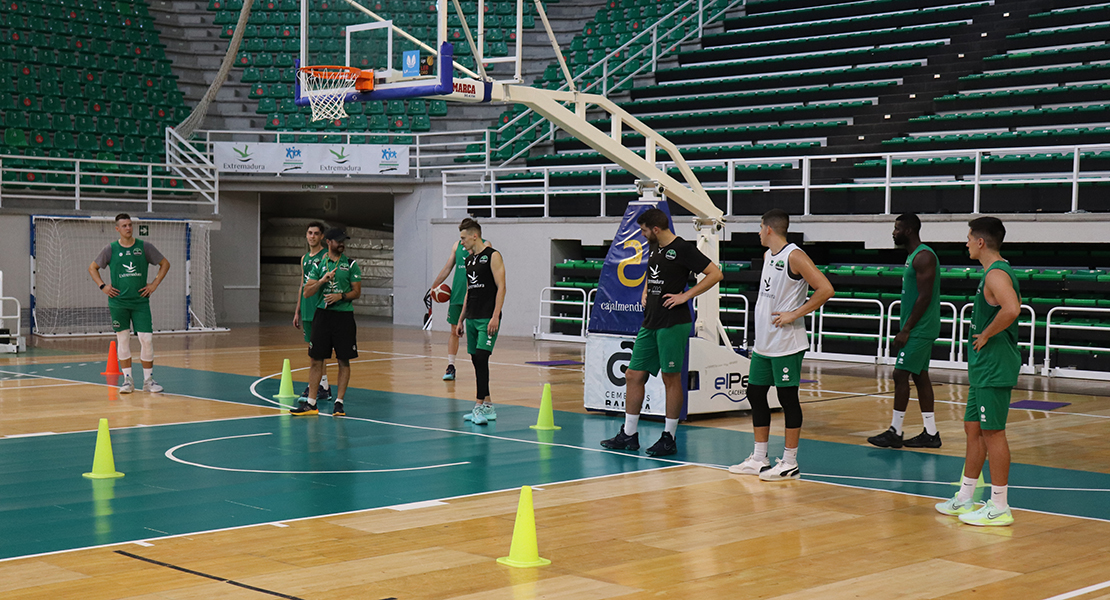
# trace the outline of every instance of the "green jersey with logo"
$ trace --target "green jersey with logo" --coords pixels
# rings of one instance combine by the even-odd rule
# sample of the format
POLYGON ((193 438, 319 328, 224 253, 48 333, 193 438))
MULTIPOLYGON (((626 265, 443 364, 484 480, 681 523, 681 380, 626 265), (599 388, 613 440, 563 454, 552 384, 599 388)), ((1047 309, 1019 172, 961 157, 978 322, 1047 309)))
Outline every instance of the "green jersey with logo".
POLYGON ((357 262, 343 254, 338 261, 332 260, 326 252, 316 263, 308 276, 309 280, 320 280, 330 271, 335 270, 335 275, 333 279, 322 286, 318 295, 319 300, 315 308, 345 312, 353 312, 353 306, 351 300, 343 300, 330 305, 326 303, 325 295, 339 293, 345 294, 351 292, 353 282, 361 282, 361 270, 357 262))
MULTIPOLYGON (((901 312, 901 322, 903 327, 917 301, 919 294, 917 283, 917 273, 913 263, 919 253, 926 252, 933 255, 933 260, 937 261, 935 253, 931 248, 924 244, 920 244, 907 259, 903 276, 900 308, 901 312)), ((924 313, 910 332, 910 338, 934 340, 940 335, 940 275, 934 277, 931 299, 924 313)))
POLYGON ((94 262, 101 268, 108 267, 111 275, 110 285, 119 291, 119 295, 109 298, 109 307, 129 308, 149 305, 149 298, 141 296, 141 291, 148 283, 148 265, 160 263, 164 257, 152 244, 136 239, 130 247, 123 247, 117 239, 103 249, 94 262))
POLYGON ((986 301, 984 289, 987 274, 993 270, 1002 270, 1008 275, 1014 290, 1020 299, 1019 285, 1012 269, 1006 261, 1000 260, 990 265, 984 273, 974 300, 971 326, 968 343, 968 374, 971 387, 1012 387, 1016 385, 1021 363, 1021 358, 1018 346, 1018 324, 1016 319, 1005 329, 994 336, 978 351, 973 349, 974 335, 983 332, 990 324, 1000 311, 1000 306, 993 306, 986 301))
MULTIPOLYGON (((307 253, 303 256, 301 261, 302 271, 302 282, 305 283, 310 279, 309 275, 316 264, 326 256, 328 252, 327 248, 323 248, 315 254, 307 253)), ((311 323, 317 305, 320 301, 320 297, 323 293, 318 291, 317 295, 307 298, 301 297, 301 318, 302 322, 311 323)))
POLYGON ((469 253, 460 241, 456 246, 455 255, 455 264, 451 287, 451 291, 450 304, 462 305, 466 297, 467 289, 466 260, 469 255, 469 253))

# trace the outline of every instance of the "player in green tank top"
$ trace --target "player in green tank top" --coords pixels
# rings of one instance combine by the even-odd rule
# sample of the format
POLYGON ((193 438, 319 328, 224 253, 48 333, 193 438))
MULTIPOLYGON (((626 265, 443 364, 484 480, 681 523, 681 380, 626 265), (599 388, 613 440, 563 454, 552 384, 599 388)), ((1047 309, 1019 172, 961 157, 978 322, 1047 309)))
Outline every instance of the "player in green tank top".
POLYGON ((900 330, 892 341, 892 347, 898 351, 893 376, 895 386, 894 403, 890 429, 868 439, 869 443, 878 447, 940 448, 941 440, 936 425, 934 409, 934 396, 928 369, 934 343, 940 332, 940 279, 938 275, 938 260, 935 252, 920 240, 921 221, 915 213, 905 213, 896 219, 892 237, 895 244, 905 248, 909 254, 905 264, 900 302, 901 318, 900 330), (924 428, 922 433, 903 442, 903 424, 910 397, 910 377, 916 387, 924 428))
MULTIPOLYGON (((307 224, 306 233, 306 241, 309 247, 308 251, 301 259, 301 280, 298 292, 298 302, 296 306, 293 321, 294 327, 303 329, 305 343, 311 342, 312 322, 319 299, 322 292, 310 298, 303 297, 303 287, 315 265, 329 252, 322 242, 325 227, 320 221, 313 221, 307 224)), ((317 395, 318 399, 330 400, 330 389, 325 368, 317 395)), ((300 397, 305 399, 309 396, 307 386, 300 397)))
MULTIPOLYGON (((451 292, 448 308, 447 321, 449 325, 448 352, 448 365, 442 380, 453 381, 456 377, 455 361, 458 350, 460 337, 456 333, 456 326, 459 321, 467 289, 465 260, 469 253, 461 243, 456 241, 453 246, 451 256, 438 274, 431 287, 429 293, 450 277, 452 278, 450 286, 451 292)), ((468 218, 461 221, 460 226, 476 223, 473 219, 468 218)))
POLYGON ((984 271, 974 302, 968 352, 968 373, 970 385, 964 423, 967 438, 965 463, 961 489, 954 498, 937 505, 938 512, 959 517, 962 522, 979 526, 1004 526, 1014 523, 1008 503, 1008 481, 1010 454, 1005 428, 1012 387, 1017 383, 1021 360, 1017 343, 1018 317, 1021 311, 1020 290, 1012 269, 999 253, 1006 230, 999 218, 980 217, 969 222, 968 246, 971 259, 980 261, 984 271), (991 498, 977 511, 972 499, 984 462, 990 458, 991 498))
POLYGON ((133 327, 140 342, 141 350, 140 357, 144 374, 143 391, 160 392, 164 390, 153 378, 153 326, 149 297, 156 291, 168 272, 171 264, 154 245, 134 238, 131 218, 124 212, 115 217, 115 228, 120 237, 106 246, 89 266, 88 271, 100 290, 108 296, 108 305, 114 331, 117 337, 117 359, 124 377, 119 389, 120 393, 132 393, 134 388, 131 366, 130 331, 133 327), (159 270, 153 281, 147 282, 150 264, 159 264, 159 270), (110 283, 104 282, 98 271, 106 266, 110 272, 110 283))

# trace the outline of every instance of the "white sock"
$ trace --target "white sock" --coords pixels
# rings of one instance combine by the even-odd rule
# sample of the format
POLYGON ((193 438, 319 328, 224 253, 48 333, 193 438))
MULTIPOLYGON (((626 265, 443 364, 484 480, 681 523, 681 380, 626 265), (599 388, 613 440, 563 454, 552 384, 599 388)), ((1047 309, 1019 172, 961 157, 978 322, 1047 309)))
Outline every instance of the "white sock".
POLYGON ((315 407, 317 403, 315 398, 310 397, 306 398, 306 399, 309 405, 315 407))
POLYGON ((320 387, 321 386, 324 390, 330 389, 326 373, 324 373, 321 379, 320 387))
POLYGON ((756 460, 761 462, 767 459, 768 453, 768 442, 754 442, 753 458, 756 460))
POLYGON ((1008 508, 1008 486, 1004 486, 992 485, 991 494, 991 501, 997 509, 1004 510, 1008 508))
POLYGON ((798 448, 784 448, 783 463, 791 465, 797 465, 797 456, 798 448))
POLYGON ((936 435, 938 431, 937 428, 935 418, 935 413, 930 412, 925 414, 923 411, 922 415, 926 432, 930 435, 936 435))
POLYGON ((906 412, 894 410, 892 414, 891 426, 895 431, 898 435, 903 435, 903 425, 906 412))
POLYGON ((449 354, 448 356, 448 360, 449 366, 454 366, 455 364, 456 354, 449 354))
POLYGON ((122 374, 126 377, 132 377, 132 369, 131 367, 127 367, 125 368, 121 368, 121 370, 122 374))
POLYGON ((971 478, 964 476, 962 479, 961 487, 957 496, 957 500, 960 502, 966 502, 971 500, 979 480, 976 478, 971 478))
POLYGON ((143 367, 144 381, 152 379, 153 369, 153 367, 149 368, 147 368, 143 367))
POLYGON ((640 415, 632 415, 626 413, 625 418, 624 431, 625 435, 631 436, 636 434, 638 430, 638 422, 640 415))
POLYGON ((665 431, 673 436, 676 434, 679 421, 678 419, 665 418, 665 431))
POLYGON ((343 399, 341 398, 337 398, 335 402, 341 404, 343 403, 343 399))

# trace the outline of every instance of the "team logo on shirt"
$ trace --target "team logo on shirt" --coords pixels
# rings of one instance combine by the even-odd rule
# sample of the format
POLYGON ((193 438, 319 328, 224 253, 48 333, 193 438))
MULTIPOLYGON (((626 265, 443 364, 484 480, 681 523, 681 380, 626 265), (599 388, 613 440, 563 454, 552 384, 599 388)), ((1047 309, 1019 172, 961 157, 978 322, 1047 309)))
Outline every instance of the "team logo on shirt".
POLYGON ((779 260, 774 263, 774 265, 775 269, 781 271, 783 270, 785 265, 783 260, 779 260))
POLYGON ((128 272, 129 273, 133 273, 136 271, 136 267, 133 262, 122 265, 128 272))
POLYGON ((487 255, 483 255, 479 257, 478 261, 480 264, 484 264, 488 262, 489 258, 487 255))
POLYGON ((769 277, 765 279, 764 278, 763 284, 764 282, 764 291, 769 291, 771 286, 771 278, 769 277))
POLYGON ((675 260, 677 256, 676 250, 672 249, 668 249, 665 254, 665 258, 668 260, 675 260))

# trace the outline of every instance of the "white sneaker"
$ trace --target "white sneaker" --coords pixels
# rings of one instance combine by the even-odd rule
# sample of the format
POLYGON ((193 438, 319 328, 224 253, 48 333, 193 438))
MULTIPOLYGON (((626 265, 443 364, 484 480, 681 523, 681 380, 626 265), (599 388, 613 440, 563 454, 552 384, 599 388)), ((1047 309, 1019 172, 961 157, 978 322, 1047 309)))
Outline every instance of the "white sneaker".
POLYGON ((795 480, 800 478, 800 472, 798 464, 788 464, 783 461, 784 460, 780 458, 776 460, 776 465, 772 467, 768 467, 761 471, 759 475, 760 480, 765 481, 778 481, 795 480))
POLYGON ((143 391, 147 392, 156 393, 162 392, 165 389, 152 378, 147 378, 144 382, 143 387, 143 391))
POLYGON ((122 385, 118 388, 119 393, 126 394, 132 393, 135 390, 133 380, 131 376, 125 376, 122 385))
POLYGON ((473 408, 469 419, 465 419, 476 425, 487 425, 488 420, 482 407, 482 405, 478 404, 473 408))
POLYGON ((753 452, 746 460, 739 464, 730 466, 728 470, 730 473, 746 475, 759 475, 762 470, 770 467, 770 460, 765 457, 762 461, 755 459, 753 452))

